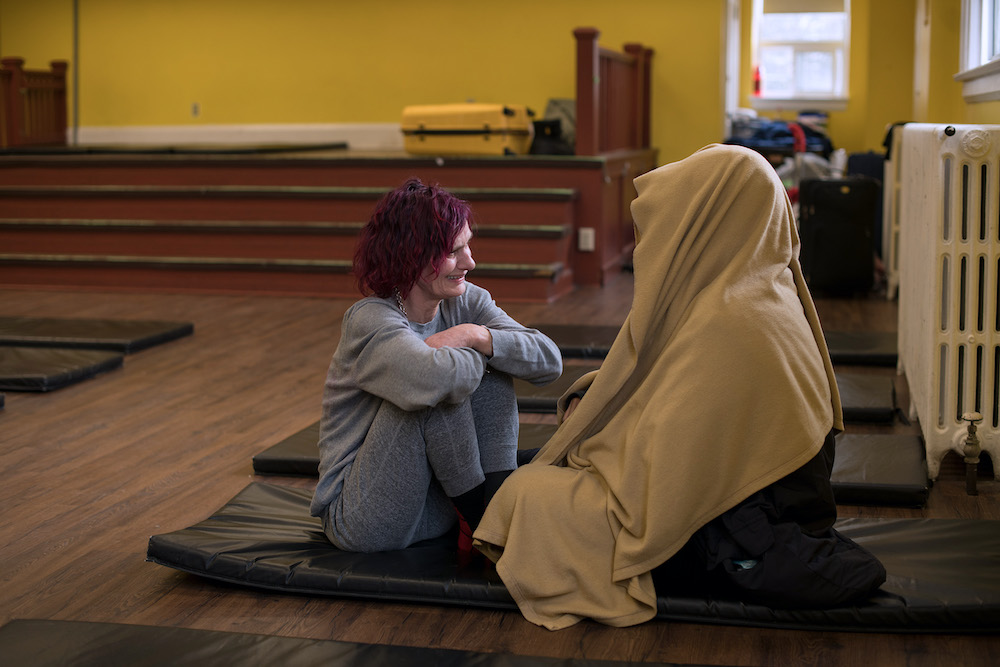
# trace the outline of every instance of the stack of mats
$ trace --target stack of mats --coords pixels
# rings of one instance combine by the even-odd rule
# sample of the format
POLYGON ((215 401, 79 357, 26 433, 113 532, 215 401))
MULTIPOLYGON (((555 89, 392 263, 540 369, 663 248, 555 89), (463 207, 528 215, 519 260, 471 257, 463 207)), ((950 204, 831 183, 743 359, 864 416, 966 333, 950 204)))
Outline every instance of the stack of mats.
MULTIPOLYGON (((837 381, 843 405, 845 420, 849 422, 891 423, 896 413, 895 392, 892 378, 881 375, 865 374, 837 373, 837 381)), ((523 380, 514 380, 519 411, 530 413, 555 413, 557 400, 578 379, 585 374, 600 368, 600 364, 585 361, 577 364, 565 365, 561 377, 549 385, 539 387, 523 380)))
MULTIPOLYGON (((897 362, 897 335, 893 332, 860 332, 826 331, 825 335, 832 360, 836 365, 895 366, 897 362)), ((619 327, 604 325, 593 325, 534 323, 528 326, 544 333, 555 341, 565 358, 605 358, 619 331, 619 327)))
MULTIPOLYGON (((915 435, 845 434, 837 436, 835 465, 831 475, 836 500, 839 504, 920 507, 926 503, 929 492, 922 441, 915 435)), ((318 447, 319 422, 316 422, 269 447, 253 457, 253 470, 259 474, 300 476, 317 476, 319 460, 318 447)), ((556 426, 552 424, 521 423, 517 449, 527 451, 542 446, 554 433, 556 426)))
POLYGON ((184 322, 131 320, 8 317, 0 317, 0 390, 31 392, 48 392, 123 366, 123 356, 194 333, 193 324, 184 322))
MULTIPOLYGON (((842 504, 921 507, 926 503, 929 491, 923 444, 919 435, 846 433, 838 435, 836 459, 832 479, 836 500, 842 504)), ((598 368, 618 333, 618 327, 602 326, 534 324, 555 341, 565 358, 575 360, 565 365, 562 376, 548 386, 538 387, 525 381, 515 380, 518 409, 523 413, 555 414, 557 400, 579 377, 598 368)), ((844 406, 845 420, 855 423, 890 424, 897 413, 892 378, 884 375, 838 372, 837 381, 844 406)), ((253 457, 254 471, 263 474, 313 476, 317 474, 319 423, 314 423, 253 457)), ((832 350, 838 350, 837 358, 855 361, 869 359, 878 366, 894 358, 895 339, 893 335, 826 334, 832 350)), ((543 424, 521 424, 519 450, 529 450, 545 444, 556 426, 543 424)))
MULTIPOLYGON (((929 492, 924 445, 919 435, 848 433, 838 437, 833 481, 837 501, 842 504, 924 506, 929 492)), ((845 370, 844 366, 895 367, 898 358, 896 333, 887 332, 856 332, 826 331, 825 335, 833 362, 846 423, 870 426, 892 425, 898 413, 893 376, 880 370, 866 372, 845 370)), ((618 333, 618 327, 536 323, 528 325, 545 333, 557 344, 564 358, 579 360, 573 365, 565 365, 563 376, 550 386, 538 388, 526 382, 516 381, 519 409, 524 412, 555 413, 557 399, 581 375, 599 367, 599 362, 605 358, 618 333)))

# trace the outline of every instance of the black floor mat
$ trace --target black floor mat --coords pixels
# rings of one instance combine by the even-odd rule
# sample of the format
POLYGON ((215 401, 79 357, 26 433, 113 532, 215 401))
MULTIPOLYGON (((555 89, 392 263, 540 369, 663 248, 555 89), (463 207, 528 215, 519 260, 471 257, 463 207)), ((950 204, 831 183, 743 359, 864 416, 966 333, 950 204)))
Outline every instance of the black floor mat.
MULTIPOLYGON (((870 332, 824 331, 831 359, 836 365, 896 366, 898 356, 896 332, 870 332)), ((527 326, 539 330, 554 341, 565 358, 583 358, 604 359, 620 330, 619 326, 571 324, 534 323, 527 326)))
POLYGON ((194 329, 193 324, 185 322, 142 320, 9 317, 0 317, 0 346, 74 348, 108 350, 128 354, 192 334, 194 329))
MULTIPOLYGON (((308 515, 312 490, 253 483, 208 519, 189 528, 149 538, 147 560, 179 570, 233 584, 280 592, 503 609, 516 608, 492 564, 479 556, 469 559, 459 556, 454 535, 419 543, 403 550, 368 554, 348 553, 331 546, 322 531, 319 519, 308 515)), ((883 563, 889 576, 881 589, 863 604, 840 608, 784 610, 733 600, 671 596, 666 590, 659 593, 657 617, 674 621, 838 631, 864 631, 914 633, 995 632, 1000 625, 1000 529, 999 521, 948 519, 846 519, 837 523, 838 530, 874 553, 883 563)))
POLYGON ((123 357, 120 353, 98 350, 22 347, 0 347, 0 390, 30 392, 45 392, 61 388, 121 367, 123 363, 123 357))

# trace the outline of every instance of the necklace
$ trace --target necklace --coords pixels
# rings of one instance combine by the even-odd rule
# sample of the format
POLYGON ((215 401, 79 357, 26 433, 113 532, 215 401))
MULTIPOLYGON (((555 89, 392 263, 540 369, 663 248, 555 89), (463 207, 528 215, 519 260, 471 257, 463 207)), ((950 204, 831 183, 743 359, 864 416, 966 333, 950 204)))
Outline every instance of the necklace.
POLYGON ((398 288, 394 289, 394 293, 396 304, 400 311, 404 316, 408 318, 407 312, 403 305, 402 299, 398 288))

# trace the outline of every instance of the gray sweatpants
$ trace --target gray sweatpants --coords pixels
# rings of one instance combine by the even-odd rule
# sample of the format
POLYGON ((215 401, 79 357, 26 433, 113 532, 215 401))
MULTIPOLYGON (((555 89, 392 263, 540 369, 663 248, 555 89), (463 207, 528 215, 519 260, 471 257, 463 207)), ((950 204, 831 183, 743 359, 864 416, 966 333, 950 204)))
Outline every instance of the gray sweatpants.
POLYGON ((324 532, 335 546, 348 551, 369 552, 399 549, 418 541, 443 535, 456 523, 457 515, 450 498, 471 490, 485 480, 485 473, 515 469, 518 431, 517 405, 511 377, 494 369, 485 374, 479 387, 468 399, 456 404, 444 403, 417 411, 405 411, 388 401, 384 401, 346 477, 342 491, 323 517, 324 532))

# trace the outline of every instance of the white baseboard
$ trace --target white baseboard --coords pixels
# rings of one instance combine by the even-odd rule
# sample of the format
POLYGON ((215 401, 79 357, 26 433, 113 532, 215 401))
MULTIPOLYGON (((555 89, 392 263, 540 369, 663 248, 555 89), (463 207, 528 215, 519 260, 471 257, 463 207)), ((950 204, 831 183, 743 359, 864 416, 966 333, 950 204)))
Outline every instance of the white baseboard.
MULTIPOLYGON (((398 123, 360 123, 355 124, 298 124, 131 126, 112 127, 94 126, 77 128, 77 145, 189 146, 206 145, 310 145, 346 142, 349 149, 403 151, 403 136, 398 123)), ((73 130, 69 129, 69 143, 73 145, 73 130)))

